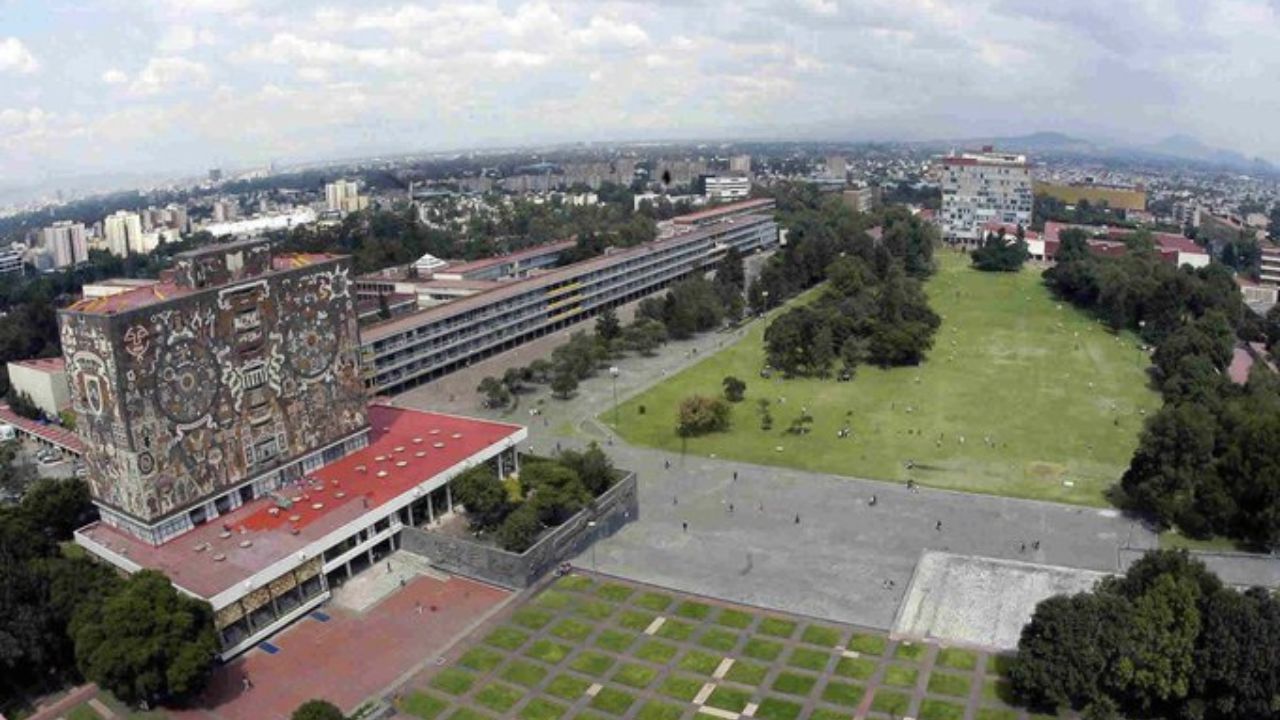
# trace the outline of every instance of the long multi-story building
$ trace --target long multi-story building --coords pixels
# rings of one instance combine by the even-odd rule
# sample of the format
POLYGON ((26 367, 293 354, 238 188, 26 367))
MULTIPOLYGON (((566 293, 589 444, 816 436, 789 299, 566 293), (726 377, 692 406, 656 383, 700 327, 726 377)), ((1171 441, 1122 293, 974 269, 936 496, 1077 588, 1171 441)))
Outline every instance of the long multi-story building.
POLYGON ((765 199, 727 205, 676 218, 669 235, 641 246, 621 250, 565 267, 541 272, 362 330, 361 361, 366 386, 372 394, 396 393, 449 373, 479 359, 580 322, 608 308, 642 298, 688 276, 709 270, 730 246, 744 254, 775 247, 779 236, 771 212, 773 201, 765 199))
POLYGON ((942 190, 942 202, 939 217, 943 239, 948 242, 975 246, 983 240, 983 227, 990 223, 1029 226, 1032 220, 1033 196, 1030 165, 1025 155, 997 153, 987 146, 981 153, 950 154, 937 160, 942 190))
POLYGON ((725 201, 746 199, 750 195, 751 189, 751 180, 749 176, 743 175, 726 175, 722 176, 710 176, 705 178, 705 196, 712 201, 725 201))
POLYGON ((24 263, 23 256, 25 251, 24 247, 17 245, 10 245, 0 249, 0 275, 21 274, 24 269, 24 263))
POLYGON ((79 302, 60 314, 63 351, 91 493, 102 519, 76 531, 76 543, 127 573, 145 568, 163 571, 178 589, 211 603, 223 659, 236 655, 326 600, 331 586, 397 549, 402 529, 430 522, 453 511, 450 480, 468 469, 492 461, 499 473, 516 468, 515 445, 525 437, 524 428, 367 403, 358 368, 355 296, 347 258, 318 254, 273 255, 264 240, 214 246, 178 256, 174 270, 158 283, 79 302))

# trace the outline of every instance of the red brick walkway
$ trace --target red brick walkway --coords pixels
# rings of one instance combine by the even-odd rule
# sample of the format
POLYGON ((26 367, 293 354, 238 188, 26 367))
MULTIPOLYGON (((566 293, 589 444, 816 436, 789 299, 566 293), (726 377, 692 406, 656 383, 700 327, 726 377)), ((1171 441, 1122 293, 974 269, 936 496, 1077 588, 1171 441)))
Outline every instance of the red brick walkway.
POLYGON ((399 677, 438 656, 453 639, 484 618, 510 595, 507 591, 460 578, 441 581, 421 576, 361 616, 327 606, 320 609, 331 617, 327 623, 307 617, 269 641, 281 650, 274 656, 256 648, 217 671, 197 709, 171 713, 176 717, 198 720, 285 720, 297 706, 309 699, 325 698, 348 712, 391 685, 399 677), (242 679, 247 674, 255 687, 244 691, 242 679), (417 613, 417 603, 422 603, 422 614, 417 613))

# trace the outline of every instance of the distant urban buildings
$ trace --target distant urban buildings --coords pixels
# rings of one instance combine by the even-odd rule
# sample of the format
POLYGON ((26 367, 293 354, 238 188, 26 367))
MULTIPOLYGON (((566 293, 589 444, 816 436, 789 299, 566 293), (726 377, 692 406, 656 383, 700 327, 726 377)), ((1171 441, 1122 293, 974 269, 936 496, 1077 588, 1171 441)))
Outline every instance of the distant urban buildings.
POLYGON ((86 261, 88 257, 88 249, 84 224, 68 221, 61 221, 41 230, 40 235, 41 246, 52 256, 52 268, 63 268, 86 261))
POLYGON ((24 269, 24 258, 25 248, 17 243, 6 247, 0 248, 0 275, 21 274, 24 269))
POLYGON ((829 177, 838 179, 844 181, 847 177, 847 161, 845 156, 841 155, 832 155, 825 158, 825 174, 829 177))
POLYGON ((857 212, 868 212, 880 205, 881 192, 879 187, 867 185, 858 188, 846 189, 841 192, 841 198, 845 205, 857 212))
POLYGON ((732 173, 750 174, 752 167, 752 160, 751 155, 746 154, 732 156, 729 161, 729 171, 732 173))
POLYGON ((368 198, 360 195, 357 181, 342 179, 325 185, 326 206, 329 211, 344 214, 361 211, 368 207, 368 198))
POLYGON ((121 257, 125 257, 131 252, 143 252, 142 226, 140 216, 136 213, 125 211, 119 211, 108 216, 104 220, 104 236, 107 250, 112 254, 121 257))
POLYGON ((1033 196, 1030 165, 1025 155, 997 153, 987 146, 981 153, 954 153, 940 158, 935 162, 942 189, 940 220, 942 236, 948 242, 975 246, 984 238, 983 227, 991 222, 1029 226, 1032 220, 1033 196))
POLYGON ((714 202, 740 200, 748 198, 752 187, 751 178, 746 175, 727 175, 725 176, 710 176, 705 178, 705 195, 707 199, 714 202))

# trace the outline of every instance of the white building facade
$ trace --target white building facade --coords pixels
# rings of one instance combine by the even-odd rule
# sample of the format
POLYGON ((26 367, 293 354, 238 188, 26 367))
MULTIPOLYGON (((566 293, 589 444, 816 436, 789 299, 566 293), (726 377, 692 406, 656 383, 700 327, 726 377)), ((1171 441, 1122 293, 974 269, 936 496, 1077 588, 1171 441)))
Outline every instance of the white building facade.
POLYGON ((939 215, 942 236, 947 242, 976 246, 983 238, 982 227, 989 223, 1003 223, 1028 227, 1032 221, 1033 198, 1031 167, 1026 156, 994 152, 987 148, 981 153, 951 154, 938 160, 942 194, 941 211, 939 215))
POLYGON ((705 194, 709 201, 725 201, 742 200, 749 197, 751 189, 751 178, 742 174, 742 176, 715 176, 705 178, 706 187, 705 194))

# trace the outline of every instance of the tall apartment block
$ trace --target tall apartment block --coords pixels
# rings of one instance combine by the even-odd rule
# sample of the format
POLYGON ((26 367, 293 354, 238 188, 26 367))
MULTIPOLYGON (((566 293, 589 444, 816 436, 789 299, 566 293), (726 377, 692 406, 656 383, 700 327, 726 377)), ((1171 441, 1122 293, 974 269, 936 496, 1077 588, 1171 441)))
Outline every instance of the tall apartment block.
POLYGON ((452 511, 450 480, 465 469, 496 460, 498 473, 515 466, 514 445, 525 436, 523 428, 367 403, 359 369, 355 295, 347 258, 320 254, 272 255, 269 244, 259 240, 217 246, 178 256, 172 272, 157 283, 78 302, 59 315, 64 357, 93 499, 102 519, 76 532, 76 543, 127 573, 146 568, 161 570, 183 591, 211 602, 223 658, 235 655, 327 599, 330 587, 396 549, 403 528, 431 521, 452 511))
POLYGON ((948 242, 966 245, 977 245, 983 238, 983 227, 989 223, 1029 226, 1032 218, 1033 196, 1030 165, 1026 156, 994 152, 989 146, 980 153, 954 153, 936 160, 942 188, 942 202, 939 217, 943 239, 948 242))
MULTIPOLYGON (((446 374, 482 358, 580 322, 608 308, 642 298, 693 274, 710 270, 730 247, 744 254, 776 247, 779 233, 772 217, 773 199, 758 199, 720 206, 674 219, 666 236, 645 245, 624 249, 568 266, 534 272, 520 278, 486 284, 463 297, 363 329, 360 352, 365 385, 374 396, 399 392, 446 374)), ((367 276, 360 279, 361 291, 371 297, 403 291, 393 280, 367 276)), ((435 270, 437 277, 449 269, 435 270)))

